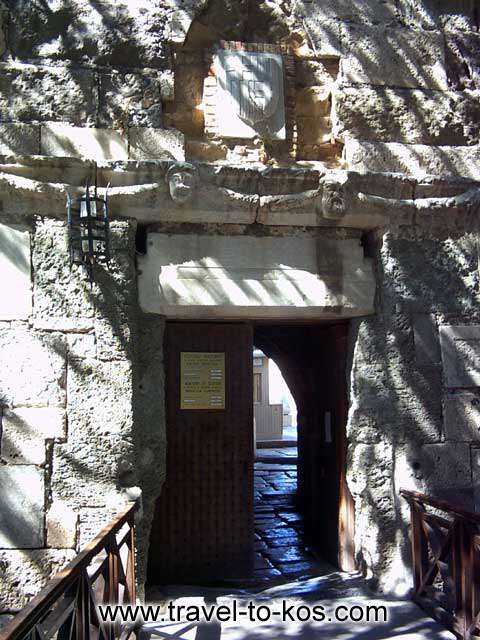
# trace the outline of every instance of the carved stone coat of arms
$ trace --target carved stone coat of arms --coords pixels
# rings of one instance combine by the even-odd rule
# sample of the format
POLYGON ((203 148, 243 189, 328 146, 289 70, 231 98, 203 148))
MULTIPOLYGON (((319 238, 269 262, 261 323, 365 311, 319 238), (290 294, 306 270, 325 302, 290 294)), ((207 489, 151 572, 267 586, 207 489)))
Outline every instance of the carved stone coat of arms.
POLYGON ((286 135, 285 121, 284 72, 281 54, 238 51, 219 51, 216 57, 215 64, 218 85, 217 96, 217 122, 218 134, 222 137, 251 139, 257 135, 275 140, 284 140, 286 135))

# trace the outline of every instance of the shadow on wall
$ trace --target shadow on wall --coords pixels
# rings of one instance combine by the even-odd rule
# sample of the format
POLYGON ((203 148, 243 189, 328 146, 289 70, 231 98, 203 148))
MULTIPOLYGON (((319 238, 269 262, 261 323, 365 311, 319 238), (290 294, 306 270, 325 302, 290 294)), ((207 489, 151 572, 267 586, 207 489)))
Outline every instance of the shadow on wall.
POLYGON ((400 488, 417 490, 473 510, 475 506, 476 476, 472 463, 473 438, 469 441, 446 435, 442 401, 446 392, 436 325, 442 323, 461 324, 479 322, 477 299, 478 279, 476 275, 478 252, 474 236, 459 235, 435 239, 416 237, 395 238, 388 234, 379 248, 379 315, 358 322, 351 339, 354 350, 352 367, 348 437, 349 442, 348 481, 356 502, 356 544, 359 565, 367 575, 375 574, 378 587, 401 594, 411 589, 409 573, 411 562, 408 533, 409 507, 399 495, 400 488), (432 317, 431 336, 426 337, 437 346, 424 354, 415 322, 432 317))
MULTIPOLYGON (((0 405, 4 407, 4 425, 0 450, 1 470, 6 470, 13 483, 3 497, 0 536, 2 549, 24 549, 25 556, 41 575, 48 575, 49 570, 38 553, 29 554, 29 549, 79 548, 84 546, 122 506, 121 492, 135 486, 142 488, 143 514, 138 524, 139 580, 143 579, 154 501, 160 492, 165 473, 165 446, 163 398, 163 320, 142 315, 138 308, 132 227, 127 223, 112 223, 112 259, 108 269, 101 266, 95 267, 95 282, 91 290, 84 272, 75 266, 70 272, 64 224, 37 225, 34 244, 34 321, 48 330, 33 330, 24 326, 1 329, 7 345, 17 345, 0 380, 8 375, 0 394, 0 405), (21 418, 24 404, 49 410, 56 406, 61 417, 65 415, 69 424, 57 433, 32 433, 32 424, 21 418), (69 531, 69 542, 48 541, 44 512, 59 504, 69 509, 74 521, 59 523, 69 531), (41 351, 42 361, 36 362, 33 372, 29 364, 33 354, 27 352, 32 344, 41 351), (61 325, 70 322, 73 328, 64 333, 61 325), (24 509, 30 501, 32 509, 24 509), (60 318, 59 330, 54 328, 60 318)), ((6 248, 6 253, 15 259, 16 251, 14 246, 6 248)), ((0 609, 6 606, 0 593, 0 609)), ((17 597, 24 586, 19 583, 17 597)), ((0 569, 8 571, 8 564, 0 569)))

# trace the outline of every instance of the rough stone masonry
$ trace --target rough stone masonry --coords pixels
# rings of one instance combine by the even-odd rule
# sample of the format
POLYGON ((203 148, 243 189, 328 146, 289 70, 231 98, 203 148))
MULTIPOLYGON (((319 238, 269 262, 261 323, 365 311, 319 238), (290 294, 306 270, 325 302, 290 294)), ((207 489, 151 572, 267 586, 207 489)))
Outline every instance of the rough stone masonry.
MULTIPOLYGON (((142 200, 149 214, 147 234, 188 235, 218 247, 217 237, 254 236, 262 254, 262 238, 282 238, 282 245, 329 246, 334 267, 327 280, 322 264, 299 268, 302 287, 310 270, 328 283, 311 312, 351 316, 347 477, 355 503, 355 553, 360 568, 384 590, 405 593, 410 586, 406 507, 399 498, 399 488, 415 488, 478 508, 480 479, 480 414, 479 207, 475 199, 439 205, 435 198, 449 198, 479 188, 480 76, 479 12, 475 0, 329 0, 325 2, 277 0, 133 0, 86 2, 78 0, 0 1, 0 412, 0 613, 17 612, 101 527, 138 486, 142 489, 143 512, 138 522, 139 581, 143 580, 153 506, 165 476, 165 433, 162 342, 164 313, 145 313, 139 305, 135 240, 138 212, 130 191, 118 204, 112 229, 112 262, 99 270, 92 289, 80 269, 69 267, 65 214, 66 185, 76 190, 88 179, 121 188, 164 183, 165 163, 184 160, 200 163, 215 187, 260 198, 316 190, 320 179, 332 171, 345 170, 354 189, 385 198, 410 201, 394 213, 369 209, 367 222, 328 222, 315 209, 280 205, 262 219, 256 208, 248 219, 226 218, 227 206, 213 211, 215 219, 199 219, 193 208, 142 200), (285 57, 285 140, 222 138, 217 128, 212 50, 241 49, 245 43, 285 57), (366 306, 358 304, 357 283, 364 283, 366 306), (339 248, 354 245, 355 266, 339 248)), ((278 306, 296 310, 295 301, 279 299, 278 306)))

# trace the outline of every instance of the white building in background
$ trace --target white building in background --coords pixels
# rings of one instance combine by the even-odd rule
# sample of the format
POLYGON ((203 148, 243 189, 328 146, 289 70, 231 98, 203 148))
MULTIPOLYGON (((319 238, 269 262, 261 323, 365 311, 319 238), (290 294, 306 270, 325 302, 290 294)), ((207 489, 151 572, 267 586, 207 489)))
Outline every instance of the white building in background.
POLYGON ((296 426, 296 405, 280 370, 274 361, 266 357, 262 351, 255 349, 253 353, 253 389, 254 413, 256 441, 282 439, 284 428, 296 426))

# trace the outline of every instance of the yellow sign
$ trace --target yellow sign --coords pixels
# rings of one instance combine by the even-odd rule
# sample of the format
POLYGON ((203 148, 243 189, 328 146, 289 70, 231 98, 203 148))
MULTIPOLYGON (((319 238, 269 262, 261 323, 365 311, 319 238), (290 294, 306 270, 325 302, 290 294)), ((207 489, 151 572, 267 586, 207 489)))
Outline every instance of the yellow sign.
POLYGON ((180 409, 225 409, 225 354, 212 352, 181 352, 180 375, 181 382, 180 409))

